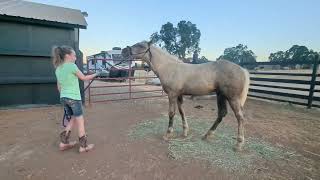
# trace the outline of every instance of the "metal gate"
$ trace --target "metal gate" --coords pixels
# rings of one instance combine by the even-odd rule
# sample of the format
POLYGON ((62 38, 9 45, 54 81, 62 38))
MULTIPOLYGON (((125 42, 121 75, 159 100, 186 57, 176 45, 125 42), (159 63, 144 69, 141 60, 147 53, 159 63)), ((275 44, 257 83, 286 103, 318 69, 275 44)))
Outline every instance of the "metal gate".
POLYGON ((102 68, 106 74, 101 74, 105 76, 96 78, 92 84, 88 88, 88 98, 89 104, 94 103, 125 100, 139 99, 161 97, 165 95, 163 91, 162 86, 152 86, 140 81, 145 81, 148 79, 154 79, 158 77, 154 75, 150 76, 146 75, 135 75, 135 73, 143 74, 144 71, 147 75, 146 68, 143 66, 138 67, 137 62, 141 62, 141 60, 117 60, 101 58, 94 58, 87 61, 87 71, 96 71, 103 66, 102 68), (97 63, 100 61, 102 63, 97 63))

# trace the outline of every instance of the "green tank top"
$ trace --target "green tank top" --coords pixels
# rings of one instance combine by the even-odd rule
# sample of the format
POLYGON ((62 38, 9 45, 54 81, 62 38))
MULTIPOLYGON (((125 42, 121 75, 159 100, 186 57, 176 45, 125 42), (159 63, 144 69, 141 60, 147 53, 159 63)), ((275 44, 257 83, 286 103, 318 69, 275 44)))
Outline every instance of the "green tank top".
POLYGON ((64 97, 76 100, 81 100, 81 98, 79 86, 79 81, 77 75, 76 77, 76 72, 79 71, 78 66, 77 68, 76 64, 70 62, 66 62, 57 67, 55 72, 57 79, 58 83, 59 83, 61 88, 60 93, 60 98, 64 97))

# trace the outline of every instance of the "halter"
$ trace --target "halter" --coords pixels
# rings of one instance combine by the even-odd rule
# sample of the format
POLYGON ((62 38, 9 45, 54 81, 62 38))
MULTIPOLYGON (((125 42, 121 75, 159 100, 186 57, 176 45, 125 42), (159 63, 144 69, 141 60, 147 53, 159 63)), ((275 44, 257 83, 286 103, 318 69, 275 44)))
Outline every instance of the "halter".
POLYGON ((152 54, 150 50, 151 47, 149 46, 147 50, 145 52, 134 54, 132 52, 132 48, 129 46, 126 47, 129 49, 129 54, 130 56, 143 54, 142 58, 148 53, 149 53, 149 57, 150 57, 149 61, 151 62, 152 56, 152 54))

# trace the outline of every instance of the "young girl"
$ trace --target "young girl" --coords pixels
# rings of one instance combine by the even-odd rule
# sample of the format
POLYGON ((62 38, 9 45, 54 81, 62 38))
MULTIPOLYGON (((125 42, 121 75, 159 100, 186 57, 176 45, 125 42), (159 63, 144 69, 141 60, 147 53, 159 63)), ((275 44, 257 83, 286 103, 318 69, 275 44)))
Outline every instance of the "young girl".
POLYGON ((87 152, 93 149, 94 144, 87 144, 87 138, 84 125, 84 121, 82 108, 82 104, 79 86, 78 78, 84 81, 90 80, 97 76, 97 74, 94 74, 85 76, 78 68, 75 63, 76 59, 76 55, 74 50, 70 47, 67 46, 53 47, 53 64, 56 69, 55 72, 57 79, 57 86, 60 93, 60 100, 66 110, 66 114, 72 117, 64 131, 60 133, 60 137, 61 141, 59 145, 59 150, 64 150, 69 149, 75 146, 76 142, 69 142, 70 133, 74 125, 76 125, 78 129, 79 143, 80 145, 79 152, 87 152))

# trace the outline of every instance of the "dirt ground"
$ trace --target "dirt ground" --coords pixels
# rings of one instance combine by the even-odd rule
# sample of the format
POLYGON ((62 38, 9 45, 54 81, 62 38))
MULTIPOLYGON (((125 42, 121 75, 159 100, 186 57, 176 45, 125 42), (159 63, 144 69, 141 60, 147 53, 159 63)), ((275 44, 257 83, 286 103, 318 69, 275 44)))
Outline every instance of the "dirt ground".
MULTIPOLYGON (((245 108, 245 113, 247 118, 246 129, 246 137, 253 137, 262 139, 267 142, 293 150, 297 155, 293 162, 285 159, 274 161, 261 161, 254 164, 256 168, 245 173, 236 172, 210 165, 204 160, 192 160, 187 162, 171 159, 168 155, 168 143, 157 137, 152 141, 131 141, 128 137, 129 130, 136 124, 145 120, 151 120, 167 114, 167 99, 163 98, 114 102, 102 104, 94 104, 85 108, 85 117, 87 121, 87 129, 89 141, 96 144, 96 149, 90 153, 78 154, 77 148, 64 152, 60 152, 57 147, 59 142, 58 135, 61 130, 62 109, 58 106, 36 108, 0 110, 0 180, 39 179, 68 179, 72 180, 87 179, 122 179, 126 180, 133 179, 145 180, 156 179, 283 179, 320 179, 320 111, 314 109, 310 110, 300 107, 249 99, 245 108)), ((196 100, 192 101, 186 98, 185 109, 187 115, 202 118, 210 118, 214 121, 217 109, 215 100, 209 99, 196 100), (198 105, 204 108, 193 108, 198 105)), ((236 121, 234 115, 230 111, 222 123, 230 125, 236 131, 236 121)), ((77 139, 75 130, 72 134, 72 139, 77 139)), ((180 121, 179 114, 174 120, 180 121)), ((208 129, 203 129, 204 134, 208 129)))

